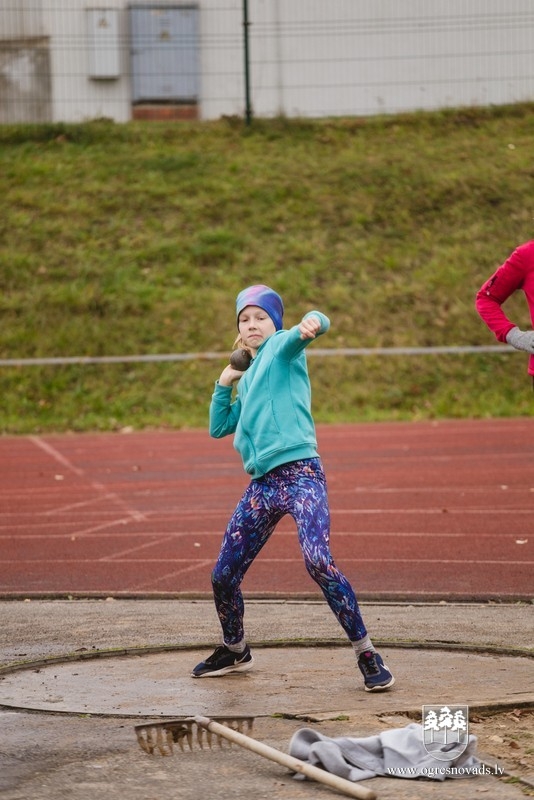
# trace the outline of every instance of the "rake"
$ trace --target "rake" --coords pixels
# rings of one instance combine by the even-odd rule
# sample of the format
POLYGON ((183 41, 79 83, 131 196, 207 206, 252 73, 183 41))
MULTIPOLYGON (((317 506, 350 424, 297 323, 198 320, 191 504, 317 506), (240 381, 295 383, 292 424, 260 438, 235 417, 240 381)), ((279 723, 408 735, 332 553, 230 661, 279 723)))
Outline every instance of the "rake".
POLYGON ((243 730, 252 731, 254 717, 248 716, 216 717, 193 716, 170 721, 139 725, 135 726, 137 740, 141 748, 150 755, 159 754, 164 756, 171 755, 178 749, 182 752, 193 750, 195 742, 202 750, 205 744, 211 749, 214 737, 221 748, 224 742, 234 743, 306 777, 359 800, 376 800, 376 794, 372 791, 267 745, 245 734, 243 730))

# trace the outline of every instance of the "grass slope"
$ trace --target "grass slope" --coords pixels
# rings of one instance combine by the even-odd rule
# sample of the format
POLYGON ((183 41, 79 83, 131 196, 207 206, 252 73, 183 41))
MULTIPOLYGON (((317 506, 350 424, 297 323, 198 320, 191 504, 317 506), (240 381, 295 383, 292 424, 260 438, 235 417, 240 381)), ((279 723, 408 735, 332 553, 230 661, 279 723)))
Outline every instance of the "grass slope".
MULTIPOLYGON (((42 356, 89 356, 230 350, 234 336, 234 298, 243 286, 258 282, 271 284, 285 298, 287 327, 315 306, 331 316, 332 328, 320 347, 354 347, 495 344, 474 310, 474 294, 481 283, 520 242, 532 238, 534 183, 534 104, 366 119, 257 121, 248 129, 235 119, 206 123, 116 125, 104 120, 83 125, 0 126, 0 355, 3 359, 42 356)), ((5 433, 205 425, 211 388, 224 360, 172 363, 0 368, 1 430, 5 433)), ((399 419, 531 415, 533 397, 526 373, 526 357, 517 354, 309 359, 317 422, 399 419)), ((525 301, 515 296, 506 309, 522 327, 530 326, 525 301)))

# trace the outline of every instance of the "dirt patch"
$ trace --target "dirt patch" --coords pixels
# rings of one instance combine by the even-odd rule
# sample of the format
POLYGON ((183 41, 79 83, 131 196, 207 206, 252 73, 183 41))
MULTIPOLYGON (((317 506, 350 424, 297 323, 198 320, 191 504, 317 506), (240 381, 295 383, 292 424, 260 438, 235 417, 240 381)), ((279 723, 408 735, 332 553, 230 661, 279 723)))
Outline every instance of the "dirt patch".
POLYGON ((517 708, 512 710, 498 713, 489 711, 485 712, 472 711, 470 715, 469 728, 470 732, 478 737, 478 750, 483 754, 494 758, 508 772, 519 777, 533 780, 534 772, 534 709, 517 708))
MULTIPOLYGON (((135 720, 7 711, 0 711, 0 725, 3 735, 0 757, 0 795, 3 800, 26 800, 31 797, 48 800, 74 796, 79 800, 125 800, 134 796, 139 800, 175 800, 178 794, 184 797, 208 796, 214 800, 227 799, 229 785, 236 800, 308 800, 329 795, 321 787, 293 780, 286 769, 236 746, 231 749, 214 744, 212 749, 201 750, 195 743, 192 751, 178 752, 172 757, 152 757, 142 753, 136 741, 134 729, 135 720)), ((478 737, 480 753, 490 764, 497 761, 509 775, 499 780, 493 775, 480 776, 474 784, 464 781, 408 781, 377 778, 363 784, 376 791, 381 800, 462 800, 469 797, 515 800, 534 794, 525 784, 512 785, 513 776, 526 779, 529 773, 528 763, 532 764, 534 709, 498 713, 470 712, 470 730, 478 737), (520 749, 509 745, 516 741, 520 749)), ((294 731, 309 725, 328 736, 367 736, 395 727, 401 727, 415 720, 403 715, 379 716, 359 712, 352 718, 287 719, 276 717, 257 717, 253 737, 286 753, 294 731)))

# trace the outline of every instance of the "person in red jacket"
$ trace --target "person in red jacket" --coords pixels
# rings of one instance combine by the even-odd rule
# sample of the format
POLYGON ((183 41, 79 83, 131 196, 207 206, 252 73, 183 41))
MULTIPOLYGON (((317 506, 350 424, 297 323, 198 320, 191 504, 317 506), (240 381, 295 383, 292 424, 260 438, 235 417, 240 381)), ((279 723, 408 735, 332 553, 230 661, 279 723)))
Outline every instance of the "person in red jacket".
POLYGON ((522 330, 508 318, 502 308, 503 303, 516 291, 522 290, 528 305, 532 327, 534 327, 534 241, 530 241, 518 246, 509 257, 480 288, 476 295, 475 307, 479 315, 500 342, 506 342, 516 349, 529 353, 528 373, 534 377, 534 330, 522 330))

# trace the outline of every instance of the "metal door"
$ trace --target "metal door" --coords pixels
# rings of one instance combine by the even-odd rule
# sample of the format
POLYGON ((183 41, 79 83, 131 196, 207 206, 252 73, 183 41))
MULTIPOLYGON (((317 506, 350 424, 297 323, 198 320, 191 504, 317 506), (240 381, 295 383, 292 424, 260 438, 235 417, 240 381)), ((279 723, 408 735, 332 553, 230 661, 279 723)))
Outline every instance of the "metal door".
POLYGON ((134 103, 147 102, 197 102, 199 92, 199 81, 198 6, 184 6, 174 7, 150 5, 152 6, 133 6, 129 8, 132 56, 132 98, 134 103))

